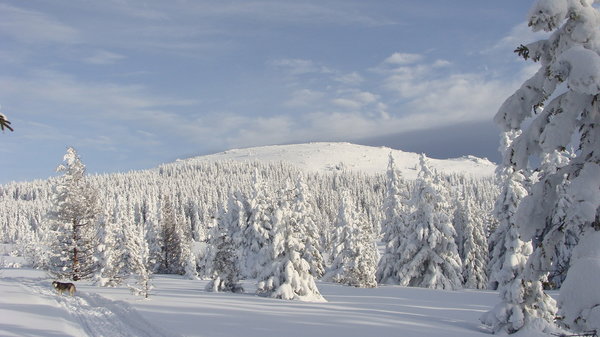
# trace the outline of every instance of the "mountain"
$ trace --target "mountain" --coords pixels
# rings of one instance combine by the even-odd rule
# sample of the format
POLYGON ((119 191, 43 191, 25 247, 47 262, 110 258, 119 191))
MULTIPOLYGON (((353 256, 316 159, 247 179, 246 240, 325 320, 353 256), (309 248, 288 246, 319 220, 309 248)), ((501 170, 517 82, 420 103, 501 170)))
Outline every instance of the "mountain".
MULTIPOLYGON (((415 179, 418 173, 419 154, 401 151, 384 147, 375 147, 343 143, 325 143, 321 142, 289 145, 280 145, 248 148, 244 149, 233 149, 219 153, 186 159, 177 161, 186 163, 201 162, 234 161, 247 162, 253 161, 276 162, 288 162, 304 170, 311 171, 332 172, 340 170, 358 171, 371 175, 384 173, 387 168, 390 153, 392 153, 398 167, 406 179, 415 179)), ((437 170, 449 174, 456 173, 484 177, 490 177, 494 175, 496 165, 488 160, 472 156, 450 159, 430 159, 430 165, 437 170)))

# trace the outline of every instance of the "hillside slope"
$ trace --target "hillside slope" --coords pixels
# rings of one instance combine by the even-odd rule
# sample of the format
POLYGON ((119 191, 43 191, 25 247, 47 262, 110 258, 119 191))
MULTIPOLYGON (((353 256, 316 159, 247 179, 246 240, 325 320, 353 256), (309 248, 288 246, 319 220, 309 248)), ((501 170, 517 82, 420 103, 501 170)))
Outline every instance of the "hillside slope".
MULTIPOLYGON (((411 179, 416 178, 419 159, 419 154, 401 151, 384 147, 374 147, 358 145, 347 143, 305 143, 307 144, 280 145, 228 150, 224 152, 182 160, 186 162, 235 161, 259 161, 276 162, 281 161, 293 164, 304 170, 314 171, 331 172, 344 169, 372 174, 384 173, 387 167, 389 154, 392 153, 398 167, 406 178, 411 179)), ((452 159, 430 159, 430 165, 438 171, 450 174, 457 173, 485 177, 493 176, 496 165, 488 160, 470 156, 452 159)))

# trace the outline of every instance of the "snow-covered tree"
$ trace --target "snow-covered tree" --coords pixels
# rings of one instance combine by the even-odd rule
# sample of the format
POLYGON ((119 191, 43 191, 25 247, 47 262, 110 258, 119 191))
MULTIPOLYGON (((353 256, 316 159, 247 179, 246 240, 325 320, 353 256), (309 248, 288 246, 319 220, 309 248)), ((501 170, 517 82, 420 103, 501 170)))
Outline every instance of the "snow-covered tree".
POLYGON ((296 226, 293 226, 290 221, 292 213, 290 204, 286 197, 288 188, 281 193, 282 197, 273 216, 273 241, 269 248, 270 263, 266 264, 259 278, 257 293, 275 298, 317 302, 325 301, 317 288, 314 277, 310 272, 310 264, 304 259, 305 246, 296 226))
POLYGON ((487 288, 488 278, 487 274, 488 254, 488 248, 487 239, 485 233, 485 221, 481 210, 471 197, 465 196, 459 207, 463 219, 462 226, 462 240, 461 244, 464 284, 465 288, 476 289, 483 289, 487 288))
POLYGON ((289 191, 289 195, 291 211, 290 218, 290 226, 295 227, 304 245, 303 258, 310 264, 310 273, 316 278, 322 277, 325 271, 325 263, 321 252, 322 248, 321 241, 321 232, 316 219, 316 212, 314 208, 308 188, 304 182, 303 177, 299 176, 296 182, 295 188, 289 191))
POLYGON ((85 166, 81 161, 74 148, 69 147, 64 157, 64 165, 60 165, 56 171, 64 174, 58 179, 54 190, 53 203, 53 210, 49 215, 49 217, 54 235, 51 250, 53 255, 50 259, 48 272, 57 277, 68 278, 76 281, 81 279, 90 278, 98 267, 94 258, 97 243, 95 238, 98 212, 97 191, 86 181, 85 166))
POLYGON ((136 223, 125 228, 126 236, 126 244, 128 249, 130 269, 136 275, 136 284, 134 285, 130 284, 129 286, 133 293, 138 296, 143 296, 144 298, 148 298, 153 287, 151 280, 152 271, 150 269, 150 262, 149 264, 150 254, 148 243, 146 240, 146 230, 143 223, 136 223))
POLYGON ((161 205, 161 216, 160 223, 162 230, 162 235, 163 245, 162 249, 163 257, 163 265, 160 272, 171 274, 185 274, 185 265, 186 263, 182 254, 182 247, 184 244, 180 226, 174 205, 171 197, 164 195, 161 205))
POLYGON ((502 134, 501 140, 500 151, 505 159, 504 163, 497 168, 496 177, 501 190, 495 204, 494 215, 498 222, 498 226, 489 239, 490 259, 488 265, 488 288, 495 290, 511 281, 522 272, 525 260, 531 252, 531 244, 523 242, 520 238, 517 225, 514 219, 519 203, 528 193, 526 186, 528 185, 527 180, 523 173, 515 170, 507 155, 510 145, 520 132, 509 131, 502 134), (523 262, 514 264, 513 260, 523 262))
POLYGON ((154 196, 152 195, 145 199, 142 206, 143 212, 143 221, 147 229, 146 234, 146 239, 148 243, 150 256, 149 261, 151 273, 155 273, 159 272, 164 264, 163 243, 163 232, 158 219, 159 200, 154 196))
MULTIPOLYGON (((600 119, 598 97, 600 90, 600 16, 592 1, 558 0, 537 0, 529 13, 529 25, 535 31, 543 30, 552 32, 548 38, 520 47, 516 51, 523 57, 540 63, 540 69, 503 103, 494 119, 505 131, 522 130, 522 134, 512 143, 509 154, 511 163, 519 170, 535 165, 536 160, 541 163, 546 154, 571 148, 576 149, 572 159, 562 167, 549 169, 543 165, 538 168, 540 178, 532 187, 529 195, 523 199, 516 214, 522 239, 526 241, 533 240, 535 250, 528 259, 524 276, 531 283, 541 282, 556 266, 553 260, 556 245, 561 244, 567 229, 580 234, 580 242, 587 242, 586 237, 598 230, 600 202, 600 119), (566 192, 573 203, 565 213, 566 224, 555 224, 552 219, 560 199, 559 186, 566 184, 570 185, 566 192)), ((571 259, 571 266, 587 263, 585 275, 567 272, 567 278, 561 290, 563 294, 579 291, 589 294, 600 294, 600 284, 593 277, 600 268, 600 263, 585 252, 579 252, 580 262, 576 257, 571 259), (579 285, 583 282, 591 286, 584 288, 573 289, 566 285, 579 285), (567 282, 571 276, 582 282, 567 282)), ((561 296, 561 306, 570 309, 561 312, 562 322, 566 327, 573 329, 586 329, 595 326, 592 313, 600 304, 600 300, 576 302, 575 297, 561 296)), ((538 293, 536 285, 536 291, 527 292, 524 302, 532 304, 525 308, 537 322, 543 319, 550 330, 555 316, 553 301, 546 295, 538 293)), ((526 318, 524 327, 534 320, 526 318)))
POLYGON ((377 279, 378 283, 397 284, 400 282, 399 277, 399 273, 401 266, 399 265, 403 251, 399 250, 406 235, 405 231, 407 227, 407 215, 410 211, 408 203, 408 196, 403 195, 401 185, 403 182, 400 171, 397 170, 392 154, 390 152, 387 171, 386 192, 383 213, 384 219, 381 227, 383 231, 382 241, 385 246, 385 251, 379 262, 377 274, 377 279))
POLYGON ((367 222, 366 218, 356 211, 354 205, 346 194, 341 201, 336 224, 336 231, 338 232, 334 259, 332 265, 325 278, 340 283, 358 287, 377 287, 376 279, 377 263, 379 259, 379 255, 375 242, 376 236, 372 225, 367 222))
POLYGON ((253 177, 253 183, 251 195, 246 204, 241 200, 231 200, 235 203, 230 206, 236 217, 231 219, 236 221, 236 226, 239 230, 243 230, 243 236, 240 237, 242 250, 243 274, 249 278, 256 278, 268 259, 270 253, 269 248, 272 242, 273 215, 276 204, 275 200, 269 195, 270 191, 266 183, 261 178, 258 171, 255 171, 253 177))
MULTIPOLYGON (((214 250, 213 259, 211 264, 213 273, 212 280, 206 285, 206 290, 216 292, 224 291, 237 292, 243 292, 243 288, 239 282, 241 274, 240 269, 240 263, 238 253, 232 237, 233 232, 238 229, 235 223, 232 223, 227 215, 228 210, 222 209, 217 218, 217 226, 214 230, 210 243, 214 250)), ((237 210, 231 209, 235 212, 237 210)))
POLYGON ((402 253, 399 263, 401 267, 399 274, 400 285, 440 289, 459 289, 462 284, 462 266, 455 240, 456 232, 452 225, 448 211, 447 197, 438 175, 434 174, 427 164, 425 156, 421 154, 420 161, 420 171, 411 203, 413 204, 414 209, 409 218, 407 233, 399 249, 402 253))
POLYGON ((501 186, 501 192, 496 202, 494 212, 499 224, 495 231, 490 238, 489 287, 499 290, 500 303, 479 318, 483 323, 491 327, 492 331, 496 333, 501 331, 513 333, 518 331, 527 324, 540 324, 540 315, 537 310, 538 300, 543 309, 542 313, 554 311, 552 302, 542 291, 542 282, 538 279, 532 279, 524 272, 526 261, 533 251, 531 241, 524 242, 519 232, 519 225, 516 221, 516 215, 520 201, 528 195, 527 187, 529 183, 522 170, 517 170, 511 160, 511 144, 520 134, 520 130, 513 130, 502 133, 500 151, 503 155, 503 163, 497 168, 497 176, 498 182, 501 186))
POLYGON ((99 222, 99 226, 98 237, 100 242, 98 246, 98 252, 99 270, 94 278, 96 283, 101 286, 115 286, 121 283, 128 275, 129 271, 126 265, 127 253, 126 240, 124 230, 130 226, 128 222, 130 214, 127 210, 126 206, 123 206, 124 200, 122 197, 116 197, 116 203, 111 203, 112 208, 109 208, 110 212, 107 212, 99 222))

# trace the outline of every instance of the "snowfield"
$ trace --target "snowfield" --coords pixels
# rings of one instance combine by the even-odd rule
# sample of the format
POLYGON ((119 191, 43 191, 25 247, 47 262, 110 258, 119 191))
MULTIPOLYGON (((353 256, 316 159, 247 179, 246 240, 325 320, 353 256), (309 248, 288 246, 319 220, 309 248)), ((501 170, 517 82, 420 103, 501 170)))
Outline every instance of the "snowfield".
MULTIPOLYGON (((250 162, 254 161, 269 162, 287 162, 307 171, 332 172, 340 170, 347 170, 359 172, 371 175, 386 173, 390 153, 392 153, 399 170, 405 178, 413 180, 417 177, 418 172, 419 154, 383 147, 373 147, 341 142, 333 143, 316 142, 301 144, 268 146, 243 149, 234 149, 219 153, 182 160, 179 162, 208 162, 231 161, 250 162)), ((493 177, 496 168, 495 164, 486 159, 470 156, 460 158, 446 159, 429 159, 430 167, 447 174, 457 173, 482 177, 493 177)))
POLYGON ((328 303, 311 303, 264 298, 253 295, 253 282, 245 282, 247 293, 241 294, 204 292, 207 281, 196 281, 170 275, 157 275, 154 280, 156 288, 148 301, 132 295, 126 287, 102 288, 79 282, 77 296, 57 295, 51 287, 51 281, 44 272, 28 269, 4 269, 0 281, 0 335, 5 336, 246 336, 411 336, 474 336, 489 335, 479 324, 477 319, 497 298, 495 293, 469 290, 451 292, 389 286, 372 289, 355 288, 326 283, 318 283, 322 293, 327 299, 328 303))
MULTIPOLYGON (((254 281, 245 281, 246 294, 216 293, 203 291, 207 281, 190 280, 171 275, 156 275, 153 280, 155 288, 148 301, 132 295, 127 287, 107 288, 97 287, 84 282, 77 282, 78 291, 74 297, 58 295, 51 287, 51 281, 43 271, 24 269, 1 269, 0 274, 0 336, 192 336, 243 336, 247 337, 282 336, 296 337, 311 336, 347 337, 384 336, 422 337, 427 336, 490 336, 489 330, 479 324, 478 317, 498 301, 497 292, 468 290, 444 291, 394 286, 382 286, 372 289, 357 288, 328 283, 317 283, 328 303, 311 303, 264 298, 254 295, 254 281)), ((535 332, 520 332, 518 336, 536 336, 535 332)))

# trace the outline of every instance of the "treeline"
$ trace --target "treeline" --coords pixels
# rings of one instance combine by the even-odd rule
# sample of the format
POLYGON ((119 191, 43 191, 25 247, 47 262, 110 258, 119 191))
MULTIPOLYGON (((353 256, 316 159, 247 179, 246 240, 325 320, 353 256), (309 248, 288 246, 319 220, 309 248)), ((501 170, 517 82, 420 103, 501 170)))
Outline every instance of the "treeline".
MULTIPOLYGON (((95 278, 101 285, 113 285, 132 274, 140 274, 140 263, 144 264, 150 273, 171 273, 191 276, 216 277, 215 265, 228 264, 214 259, 228 255, 217 248, 227 244, 225 237, 235 238, 235 246, 244 240, 257 251, 273 243, 275 238, 285 234, 274 232, 274 226, 300 241, 304 250, 311 249, 310 274, 315 277, 358 286, 372 286, 379 282, 392 282, 390 278, 381 276, 376 280, 375 272, 380 259, 379 252, 386 249, 364 250, 364 245, 389 244, 391 222, 408 228, 408 219, 417 207, 413 200, 422 187, 420 182, 401 179, 394 183, 394 194, 404 196, 403 205, 390 203, 390 175, 395 169, 390 161, 389 174, 371 175, 341 170, 333 173, 305 172, 287 163, 179 161, 156 169, 117 174, 85 175, 85 187, 92 191, 95 205, 89 221, 92 225, 88 234, 87 253, 80 252, 79 261, 83 266, 86 253, 90 261, 88 271, 80 270, 76 278, 95 278), (372 270, 371 276, 346 276, 344 264, 366 257, 361 270, 372 270), (237 224, 231 224, 232 211, 237 206, 238 212, 237 224), (405 217, 393 218, 389 212, 404 213, 405 217), (147 252, 142 263, 139 259, 140 249, 147 252), (256 242, 248 241, 251 234, 256 236, 256 242), (264 227, 262 243, 260 237, 260 226, 264 227), (307 236, 313 238, 307 249, 307 236), (296 200, 302 194, 302 203, 296 200)), ((65 256, 52 256, 57 251, 71 251, 73 246, 55 245, 58 223, 68 222, 68 218, 61 218, 61 202, 56 199, 71 174, 63 170, 63 175, 55 178, 0 186, 0 240, 5 243, 15 243, 36 267, 59 270, 64 267, 58 262, 74 258, 65 256)), ((484 287, 485 281, 468 281, 468 272, 463 276, 461 259, 466 259, 473 243, 473 226, 478 227, 478 242, 486 242, 496 226, 492 212, 498 191, 493 179, 459 175, 446 175, 430 171, 444 202, 440 207, 445 215, 458 256, 457 287, 465 284, 470 287, 484 287), (467 215, 476 220, 464 220, 467 215)), ((259 278, 264 268, 257 262, 248 262, 248 253, 236 250, 232 254, 247 260, 240 262, 239 278, 259 278)), ((263 257, 251 257, 259 260, 274 254, 262 252, 263 257)), ((387 249, 382 260, 391 261, 387 249)), ((68 156, 72 162, 78 156, 74 152, 68 156)))

